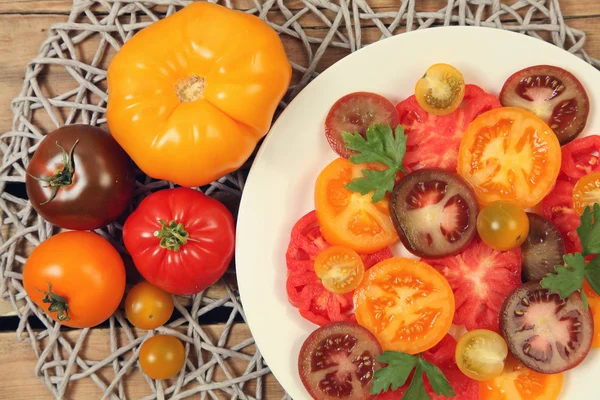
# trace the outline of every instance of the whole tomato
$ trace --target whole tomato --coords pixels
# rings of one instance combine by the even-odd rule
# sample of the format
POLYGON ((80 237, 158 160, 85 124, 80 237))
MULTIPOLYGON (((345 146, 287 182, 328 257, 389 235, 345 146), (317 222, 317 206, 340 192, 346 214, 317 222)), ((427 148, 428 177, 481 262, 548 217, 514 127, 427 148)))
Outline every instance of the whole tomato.
POLYGON ((86 125, 67 125, 50 133, 41 141, 28 166, 26 181, 26 191, 33 207, 45 220, 64 229, 77 230, 93 230, 106 225, 120 216, 130 204, 135 186, 135 172, 133 164, 129 157, 108 132, 97 127, 86 125))
POLYGON ((123 227, 123 239, 137 269, 148 282, 170 293, 178 295, 191 295, 199 292, 219 280, 228 267, 233 256, 235 241, 235 229, 232 214, 224 205, 196 190, 185 188, 177 188, 158 191, 146 197, 129 217, 123 227))
POLYGON ((34 249, 24 266, 23 275, 23 284, 29 298, 49 315, 54 320, 64 325, 75 328, 84 328, 96 326, 110 317, 118 307, 123 297, 125 289, 125 268, 121 257, 115 248, 105 239, 95 233, 74 231, 60 233, 47 239, 34 249))

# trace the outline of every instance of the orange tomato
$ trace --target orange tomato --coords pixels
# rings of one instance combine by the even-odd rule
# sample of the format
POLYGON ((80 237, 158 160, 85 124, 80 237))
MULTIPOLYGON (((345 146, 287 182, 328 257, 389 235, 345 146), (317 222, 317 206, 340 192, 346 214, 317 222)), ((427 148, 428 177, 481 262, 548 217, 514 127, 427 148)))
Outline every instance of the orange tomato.
POLYGON ((441 116, 450 114, 458 108, 462 102, 465 92, 465 82, 463 76, 459 70, 448 64, 438 63, 429 67, 423 77, 417 81, 415 88, 415 97, 418 103, 424 110, 433 115, 441 116))
POLYGON ((158 335, 149 338, 140 346, 139 357, 140 367, 145 374, 151 378, 159 380, 171 378, 181 370, 185 362, 186 356, 184 347, 180 340, 173 336, 169 335, 158 335))
POLYGON ((448 332, 452 324, 455 307, 454 296, 448 281, 436 270, 426 263, 412 259, 396 257, 382 261, 368 270, 363 280, 354 293, 355 314, 358 323, 372 332, 378 339, 383 349, 415 354, 428 350, 437 344, 448 332))
POLYGON ((337 294, 344 294, 352 291, 359 285, 363 278, 365 270, 364 264, 362 258, 353 250, 349 248, 340 246, 332 246, 320 252, 317 256, 314 262, 314 266, 315 272, 321 281, 323 285, 329 292, 337 294))
POLYGON ((390 216, 389 205, 389 194, 382 200, 374 204, 371 202, 372 193, 365 195, 347 190, 344 186, 355 178, 363 176, 362 169, 386 169, 382 164, 373 163, 365 164, 354 164, 343 158, 338 158, 325 167, 317 178, 315 189, 315 208, 322 234, 328 242, 334 245, 346 246, 360 253, 374 253, 398 241, 399 239, 390 216))
POLYGON ((573 202, 574 208, 581 216, 587 206, 593 207, 593 203, 600 203, 600 172, 594 172, 580 178, 575 185, 573 189, 573 202))
POLYGON ((194 2, 180 11, 145 28, 124 44, 112 60, 107 73, 109 97, 106 116, 109 128, 113 136, 142 170, 153 178, 169 180, 183 186, 202 186, 240 167, 251 155, 257 143, 267 132, 278 104, 288 88, 291 78, 291 67, 280 39, 274 30, 258 18, 249 14, 206 2, 194 2))
POLYGON ((75 328, 84 328, 96 326, 110 317, 118 307, 124 294, 126 277, 124 264, 117 250, 105 239, 94 233, 83 231, 72 231, 57 234, 44 241, 32 251, 24 267, 23 274, 23 284, 30 299, 56 321, 64 325, 75 328))
POLYGON ((513 356, 509 354, 502 374, 494 379, 488 381, 480 382, 480 400, 556 400, 560 394, 563 383, 563 374, 544 374, 533 371, 520 364, 513 356))
POLYGON ((596 348, 600 348, 600 296, 594 291, 585 279, 583 288, 588 300, 589 306, 592 312, 594 321, 594 335, 592 343, 592 347, 596 348))
POLYGON ((172 295, 161 289, 147 282, 143 281, 131 288, 127 294, 124 307, 127 318, 135 327, 148 330, 155 329, 165 324, 171 317, 174 309, 174 305, 172 295))
POLYGON ((534 114, 521 108, 511 107, 502 107, 483 113, 470 124, 461 141, 458 158, 458 173, 473 186, 479 202, 484 206, 498 200, 510 201, 524 209, 536 205, 550 192, 560 171, 561 161, 561 149, 557 137, 547 124, 534 114))

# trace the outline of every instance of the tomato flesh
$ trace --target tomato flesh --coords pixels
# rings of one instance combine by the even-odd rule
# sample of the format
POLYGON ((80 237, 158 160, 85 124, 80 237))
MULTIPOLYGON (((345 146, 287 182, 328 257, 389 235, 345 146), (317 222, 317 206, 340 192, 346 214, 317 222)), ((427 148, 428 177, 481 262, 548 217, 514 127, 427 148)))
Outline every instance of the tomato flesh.
POLYGON ((481 210, 477 218, 477 230, 482 240, 493 249, 503 251, 512 249, 520 246, 527 238, 529 230, 529 220, 525 211, 509 202, 503 201, 496 201, 481 210))
POLYGON ((550 128, 541 119, 531 112, 516 107, 502 107, 482 114, 469 126, 461 142, 458 158, 458 173, 472 185, 480 203, 485 206, 497 200, 511 201, 523 209, 536 205, 549 193, 552 188, 560 170, 561 150, 558 140, 550 128))
POLYGON ((553 189, 542 201, 541 207, 544 217, 551 221, 561 234, 564 242, 566 252, 569 253, 581 252, 582 248, 579 236, 576 230, 580 224, 580 215, 575 211, 573 203, 573 191, 574 185, 568 181, 562 180, 558 180, 553 189))
POLYGON ((298 368, 302 382, 313 399, 318 400, 342 399, 351 400, 367 400, 373 397, 370 392, 374 373, 379 364, 376 360, 377 356, 381 354, 381 348, 377 340, 369 331, 355 323, 345 322, 337 322, 328 324, 312 332, 303 344, 298 357, 298 368))
POLYGON ((371 331, 376 336, 384 350, 392 350, 415 354, 426 350, 436 345, 446 334, 451 326, 454 313, 454 297, 447 281, 436 270, 426 263, 411 259, 397 257, 386 260, 370 268, 354 294, 355 312, 358 323, 371 331))
POLYGON ((594 203, 600 203, 600 172, 596 172, 584 176, 576 183, 573 189, 573 205, 578 214, 582 215, 586 207, 593 208, 594 203))
POLYGON ((480 381, 491 379, 501 374, 504 368, 504 364, 508 354, 508 348, 506 342, 498 333, 487 330, 473 330, 461 337, 457 346, 455 355, 458 367, 465 375, 472 379, 480 381))
POLYGON ((317 257, 314 264, 314 270, 326 289, 330 292, 337 294, 344 294, 353 291, 363 279, 365 269, 364 264, 361 258, 354 250, 340 246, 333 246, 322 251, 317 257))
POLYGON ((382 96, 375 93, 367 92, 355 92, 346 95, 339 99, 331 108, 325 120, 325 132, 326 138, 331 147, 340 157, 348 158, 357 152, 347 149, 344 141, 342 137, 343 132, 353 133, 357 132, 364 136, 368 128, 375 124, 388 124, 394 129, 398 124, 398 115, 394 106, 389 100, 382 96))
POLYGON ((594 325, 594 333, 592 343, 592 348, 600 348, 600 295, 594 291, 586 280, 584 283, 584 291, 587 297, 589 305, 593 315, 594 325))
POLYGON ((562 149, 562 160, 561 171, 572 184, 584 176, 594 172, 600 171, 600 136, 596 135, 590 135, 590 136, 579 138, 565 145, 562 149))
POLYGON ((417 81, 415 89, 416 100, 423 109, 431 114, 440 116, 449 114, 455 111, 459 106, 463 99, 465 91, 465 82, 461 72, 454 67, 448 64, 438 63, 429 67, 423 77, 417 81))

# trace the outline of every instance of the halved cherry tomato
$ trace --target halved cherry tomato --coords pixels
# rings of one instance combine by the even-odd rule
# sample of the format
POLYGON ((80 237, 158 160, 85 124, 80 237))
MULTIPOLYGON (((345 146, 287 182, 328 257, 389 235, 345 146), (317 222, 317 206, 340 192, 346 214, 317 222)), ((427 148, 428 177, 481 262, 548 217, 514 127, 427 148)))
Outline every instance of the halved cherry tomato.
POLYGON ((319 223, 324 237, 331 244, 349 247, 358 252, 371 253, 381 250, 397 242, 399 238, 392 222, 389 209, 389 194, 382 200, 374 204, 371 202, 372 193, 365 195, 347 190, 344 186, 355 178, 363 176, 362 169, 375 169, 382 170, 388 167, 376 163, 360 164, 354 164, 343 158, 338 158, 325 167, 317 178, 315 190, 315 207, 319 223))
POLYGON ((582 215, 587 206, 593 206, 594 203, 600 203, 600 172, 594 172, 583 177, 576 183, 573 189, 573 205, 578 214, 582 215))
POLYGON ((503 372, 504 366, 508 353, 508 347, 504 338, 494 331, 480 329, 471 331, 462 336, 458 342, 456 349, 455 356, 458 367, 465 375, 472 379, 480 381, 488 380, 497 377, 503 372))
POLYGON ((491 380, 480 383, 480 400, 556 400, 560 394, 563 383, 563 374, 544 374, 533 371, 522 365, 509 354, 502 375, 491 380))
POLYGON ((422 78, 417 81, 415 89, 416 98, 420 106, 428 112, 434 115, 446 115, 451 113, 458 108, 463 99, 465 91, 465 82, 461 72, 454 67, 448 64, 438 63, 429 67, 422 78))
POLYGON ((452 290, 448 282, 441 274, 428 264, 412 259, 396 257, 381 262, 369 269, 354 295, 355 311, 357 322, 371 331, 378 339, 383 349, 415 354, 428 350, 437 344, 448 332, 453 320, 455 304, 452 290))
POLYGON ((360 256, 353 250, 349 248, 341 246, 333 246, 322 251, 315 260, 314 267, 316 273, 323 285, 329 292, 337 294, 344 294, 353 291, 359 284, 363 278, 365 270, 364 264, 360 256))
POLYGON ((573 184, 582 177, 593 172, 600 171, 600 136, 596 135, 590 135, 590 136, 579 138, 569 143, 562 148, 562 163, 561 170, 573 184))
POLYGON ((600 348, 600 295, 595 292, 588 283, 585 279, 583 288, 588 300, 589 305, 593 315, 594 325, 594 334, 592 344, 592 348, 600 348))
POLYGON ((458 173, 472 185, 481 204, 486 205, 497 200, 511 201, 523 209, 537 205, 551 190, 560 172, 561 149, 557 137, 544 121, 531 112, 515 107, 503 107, 483 113, 470 124, 461 141, 458 159, 458 173))

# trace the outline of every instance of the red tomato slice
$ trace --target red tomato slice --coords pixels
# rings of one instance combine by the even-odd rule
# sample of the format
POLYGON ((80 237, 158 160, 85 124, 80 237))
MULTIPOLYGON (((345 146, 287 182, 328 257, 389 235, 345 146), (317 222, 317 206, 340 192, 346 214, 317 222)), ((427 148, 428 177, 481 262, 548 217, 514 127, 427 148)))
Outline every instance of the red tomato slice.
MULTIPOLYGON (((579 236, 576 230, 580 224, 580 217, 574 207, 573 200, 573 194, 574 184, 564 180, 557 180, 553 190, 541 201, 541 208, 543 216, 554 224, 562 236, 565 244, 566 253, 581 252, 582 248, 579 236)), ((578 142, 576 140, 570 143, 578 142)))
POLYGON ((457 255, 433 260, 429 259, 424 260, 442 273, 448 280, 454 292, 456 308, 454 319, 454 325, 464 325, 468 330, 479 329, 488 329, 499 333, 499 317, 505 300, 512 291, 521 285, 521 265, 520 248, 507 251, 496 251, 484 244, 477 236, 462 253, 457 255))
MULTIPOLYGON (((452 387, 456 395, 453 399, 462 400, 479 400, 479 383, 465 376, 457 367, 454 356, 457 343, 455 339, 450 335, 446 335, 441 342, 431 349, 423 353, 423 358, 427 361, 439 367, 442 371, 452 387)), ((401 399, 407 389, 412 377, 410 377, 406 384, 397 390, 385 392, 377 395, 376 400, 396 400, 401 399)), ((444 396, 435 394, 425 375, 423 375, 426 391, 432 400, 449 400, 444 396)))
POLYGON ((476 85, 468 84, 465 89, 465 95, 459 108, 450 114, 443 116, 436 116, 429 114, 420 107, 414 95, 399 103, 396 107, 400 122, 408 136, 407 145, 407 151, 403 163, 406 168, 413 170, 427 167, 434 168, 440 168, 456 172, 458 152, 461 139, 470 122, 482 113, 501 106, 499 100, 494 96, 484 91, 476 85))
POLYGON ((367 92, 355 92, 344 96, 338 100, 334 104, 331 108, 325 120, 325 132, 326 138, 332 149, 339 155, 344 158, 349 158, 356 151, 348 150, 342 137, 342 132, 346 132, 353 133, 358 132, 365 137, 367 129, 372 125, 379 123, 388 124, 394 129, 398 124, 398 116, 393 104, 389 100, 382 96, 375 93, 367 92))
MULTIPOLYGON (((302 317, 320 326, 324 325, 330 322, 343 321, 354 321, 352 292, 342 295, 336 295, 326 290, 314 270, 314 260, 321 251, 331 246, 322 236, 315 211, 311 211, 297 221, 292 230, 290 242, 286 254, 286 261, 288 272, 286 287, 289 303, 298 308, 302 317)), ((391 251, 387 248, 376 253, 370 254, 360 254, 366 270, 381 261, 392 257, 391 251)))
POLYGON ((578 138, 562 147, 562 161, 561 170, 573 184, 580 178, 592 172, 600 171, 600 136, 596 135, 593 135, 581 138, 578 138))

